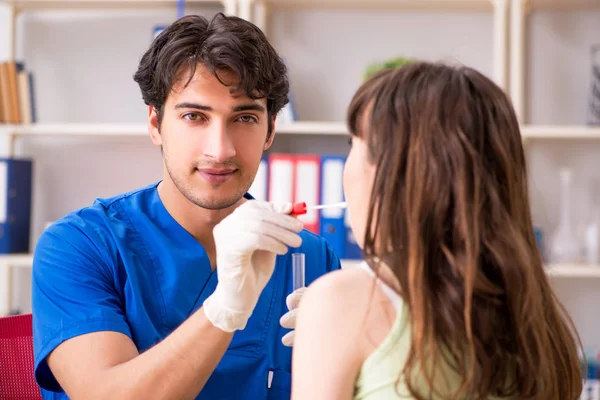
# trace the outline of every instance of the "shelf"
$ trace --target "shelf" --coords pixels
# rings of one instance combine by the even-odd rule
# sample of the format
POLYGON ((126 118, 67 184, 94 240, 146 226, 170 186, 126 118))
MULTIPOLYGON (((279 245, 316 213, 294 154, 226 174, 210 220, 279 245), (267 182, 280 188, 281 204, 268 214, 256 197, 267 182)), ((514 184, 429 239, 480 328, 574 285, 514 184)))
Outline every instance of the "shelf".
POLYGON ((581 125, 583 126, 547 126, 529 125, 521 128, 521 132, 524 139, 600 139, 600 127, 581 125))
MULTIPOLYGON (((550 125, 546 126, 542 125, 526 125, 520 129, 524 139, 600 139, 600 126, 575 125, 571 126, 550 125)), ((336 135, 347 135, 348 131, 344 122, 306 122, 300 121, 295 123, 276 125, 276 132, 282 134, 313 134, 336 135)))
POLYGON ((348 131, 344 122, 308 122, 300 121, 286 124, 275 124, 275 132, 278 134, 298 134, 321 135, 348 135, 348 131))
MULTIPOLYGON (((123 124, 89 123, 67 123, 65 124, 43 124, 21 125, 0 125, 0 133, 22 136, 144 136, 148 135, 146 124, 127 123, 123 124)), ((573 139, 600 139, 600 127, 588 126, 540 126, 535 125, 522 127, 521 131, 523 139, 562 139, 566 140, 573 139)), ((344 122, 324 122, 300 121, 291 123, 276 124, 275 129, 276 134, 293 135, 348 135, 348 131, 344 122)))
MULTIPOLYGON (((600 278, 600 265, 572 264, 573 265, 562 264, 558 265, 549 265, 545 267, 546 272, 549 277, 558 278, 600 278)), ((356 267, 362 263, 362 260, 342 260, 342 264, 343 268, 351 268, 356 267)))
POLYGON ((7 125, 0 127, 0 130, 4 130, 7 133, 19 136, 148 136, 147 126, 143 124, 100 124, 94 123, 90 124, 74 123, 68 124, 43 124, 21 125, 7 125))
POLYGON ((369 9, 395 9, 418 10, 493 10, 493 0, 265 0, 269 8, 318 8, 369 9))
POLYGON ((529 4, 527 5, 533 9, 552 9, 550 8, 559 9, 592 8, 600 7, 600 0, 521 0, 529 4))
MULTIPOLYGON (((21 125, 0 125, 0 133, 22 136, 148 136, 147 126, 143 124, 130 123, 118 124, 96 123, 68 123, 64 124, 43 124, 21 125)), ((600 127, 590 126, 540 126, 535 125, 521 127, 522 139, 562 139, 566 140, 573 139, 600 139, 600 127)), ((276 124, 275 129, 276 134, 291 135, 348 135, 348 131, 344 122, 297 121, 299 122, 276 124)))
POLYGON ((600 265, 592 265, 580 264, 564 265, 550 265, 546 266, 546 271, 549 277, 553 277, 576 278, 600 278, 600 265))
MULTIPOLYGON (((177 8, 177 0, 129 0, 125 1, 117 0, 0 0, 0 4, 4 3, 13 6, 19 11, 46 9, 127 9, 172 8, 177 8)), ((192 6, 207 5, 218 6, 222 5, 222 1, 216 0, 186 0, 186 6, 192 6)))
MULTIPOLYGON (((574 265, 550 265, 546 267, 547 274, 551 277, 564 278, 600 278, 600 265, 572 264, 574 265)), ((0 255, 0 267, 7 266, 27 268, 31 268, 33 261, 33 254, 16 254, 12 255, 0 255)), ((364 261, 360 260, 341 260, 343 268, 351 268, 359 266, 364 261)))
POLYGON ((8 255, 3 253, 0 257, 0 267, 5 266, 17 267, 26 268, 31 268, 33 261, 33 254, 12 254, 8 255))
POLYGON ((342 259, 341 262, 342 268, 354 268, 359 266, 363 261, 364 260, 353 260, 355 259, 348 260, 342 259))
MULTIPOLYGON (((43 124, 21 125, 0 125, 0 132, 21 136, 148 136, 147 125, 133 123, 127 124, 83 123, 67 123, 65 124, 43 124)), ((276 124, 275 131, 278 134, 338 135, 348 135, 345 123, 339 122, 296 122, 286 124, 276 124)))

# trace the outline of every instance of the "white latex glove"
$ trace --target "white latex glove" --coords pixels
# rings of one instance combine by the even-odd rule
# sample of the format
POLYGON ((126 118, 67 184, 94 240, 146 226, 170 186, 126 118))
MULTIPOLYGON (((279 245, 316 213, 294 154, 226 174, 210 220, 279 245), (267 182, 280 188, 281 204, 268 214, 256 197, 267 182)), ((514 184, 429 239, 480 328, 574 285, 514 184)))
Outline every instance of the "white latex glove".
POLYGON ((294 343, 295 330, 297 313, 297 309, 299 305, 301 299, 306 289, 305 287, 296 290, 287 296, 286 300, 286 304, 289 310, 288 312, 281 317, 280 322, 281 326, 287 329, 291 329, 293 330, 282 337, 282 342, 285 346, 292 347, 294 343))
POLYGON ((215 227, 213 233, 215 241, 218 283, 213 294, 206 299, 203 305, 205 315, 214 326, 226 332, 244 329, 258 301, 260 295, 271 277, 275 267, 276 255, 287 254, 288 247, 300 247, 302 240, 298 234, 303 228, 302 222, 288 214, 292 208, 291 204, 274 204, 251 199, 241 205, 215 227))

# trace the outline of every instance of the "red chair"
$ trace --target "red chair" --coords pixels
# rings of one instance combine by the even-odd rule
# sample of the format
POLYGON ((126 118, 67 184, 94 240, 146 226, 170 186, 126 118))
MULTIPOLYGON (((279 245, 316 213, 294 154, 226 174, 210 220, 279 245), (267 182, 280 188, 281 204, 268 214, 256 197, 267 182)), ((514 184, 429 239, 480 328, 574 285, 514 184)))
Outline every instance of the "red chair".
POLYGON ((32 341, 32 314, 19 315, 4 317, 0 318, 0 400, 37 400, 42 399, 39 387, 35 381, 34 372, 33 339, 32 341))

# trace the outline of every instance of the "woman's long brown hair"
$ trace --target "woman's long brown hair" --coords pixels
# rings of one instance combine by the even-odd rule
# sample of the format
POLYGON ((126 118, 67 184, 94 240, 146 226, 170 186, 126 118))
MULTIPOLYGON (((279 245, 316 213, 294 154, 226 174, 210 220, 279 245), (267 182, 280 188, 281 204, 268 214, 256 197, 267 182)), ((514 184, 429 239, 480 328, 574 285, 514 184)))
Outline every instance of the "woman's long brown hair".
MULTIPOLYGON (((401 294, 408 308, 412 343, 403 375, 424 377, 432 392, 436 392, 436 365, 448 364, 462 380, 456 393, 444 394, 450 398, 484 399, 490 396, 544 399, 577 399, 582 388, 582 376, 578 353, 581 343, 571 320, 550 287, 535 240, 528 196, 526 163, 518 122, 509 99, 499 87, 482 74, 468 67, 422 62, 396 69, 383 71, 366 81, 357 92, 349 108, 348 125, 351 132, 367 141, 370 160, 376 167, 363 250, 365 259, 373 265, 378 258, 392 269, 401 287, 401 294), (369 126, 364 133, 360 126, 369 126)), ((428 393, 418 393, 412 380, 406 379, 413 397, 426 400, 428 393)))

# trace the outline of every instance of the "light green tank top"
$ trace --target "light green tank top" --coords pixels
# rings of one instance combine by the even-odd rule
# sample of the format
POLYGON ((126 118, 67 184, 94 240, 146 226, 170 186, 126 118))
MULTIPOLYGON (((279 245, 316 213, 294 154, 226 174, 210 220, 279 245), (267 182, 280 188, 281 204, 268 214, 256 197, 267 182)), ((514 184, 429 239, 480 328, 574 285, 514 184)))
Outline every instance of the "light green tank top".
MULTIPOLYGON (((408 389, 405 376, 401 376, 401 372, 406 362, 410 347, 411 334, 406 309, 400 296, 393 290, 378 279, 381 288, 395 306, 397 313, 395 321, 387 336, 374 352, 364 361, 355 384, 354 400, 382 400, 413 399, 408 389)), ((449 366, 440 366, 435 375, 441 378, 435 382, 435 386, 439 392, 449 395, 456 392, 459 386, 460 378, 449 366)), ((439 399, 430 390, 424 377, 416 375, 413 379, 414 386, 419 393, 430 399, 439 399)), ((375 274, 366 263, 360 267, 371 273, 375 274)))

